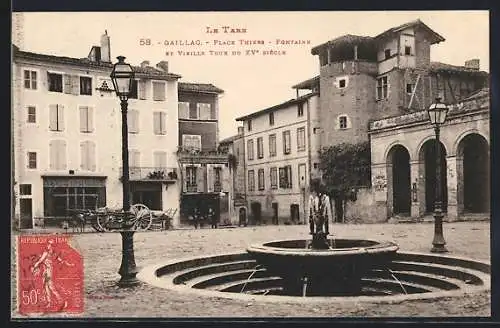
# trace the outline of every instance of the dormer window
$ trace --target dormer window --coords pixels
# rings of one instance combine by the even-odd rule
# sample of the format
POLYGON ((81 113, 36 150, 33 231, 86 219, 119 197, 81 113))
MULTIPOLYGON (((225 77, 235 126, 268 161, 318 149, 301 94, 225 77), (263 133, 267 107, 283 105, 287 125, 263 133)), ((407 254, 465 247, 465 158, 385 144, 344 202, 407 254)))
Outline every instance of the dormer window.
POLYGON ((384 54, 385 54, 385 58, 386 60, 390 58, 391 56, 391 50, 389 49, 385 49, 384 54))

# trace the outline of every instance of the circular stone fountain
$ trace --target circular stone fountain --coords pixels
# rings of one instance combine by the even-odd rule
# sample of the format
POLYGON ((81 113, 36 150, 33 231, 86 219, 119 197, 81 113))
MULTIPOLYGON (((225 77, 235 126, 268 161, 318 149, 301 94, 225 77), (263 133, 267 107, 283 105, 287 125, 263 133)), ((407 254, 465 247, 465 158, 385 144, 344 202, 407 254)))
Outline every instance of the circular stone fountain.
POLYGON ((275 241, 249 247, 247 251, 257 264, 265 268, 268 274, 283 278, 282 287, 287 294, 300 296, 301 295, 317 296, 326 295, 359 295, 362 291, 362 278, 371 272, 377 270, 388 273, 389 267, 399 247, 391 242, 380 242, 369 240, 339 239, 332 239, 326 242, 329 247, 315 248, 314 242, 305 240, 295 240, 275 241))
POLYGON ((326 239, 325 235, 320 238, 319 247, 314 247, 314 233, 312 240, 289 240, 275 241, 248 247, 247 252, 199 257, 168 261, 144 268, 138 275, 139 279, 158 287, 185 293, 192 293, 196 297, 222 297, 235 299, 286 302, 318 302, 346 301, 383 303, 413 299, 426 299, 440 297, 451 297, 490 289, 490 264, 472 259, 430 254, 399 252, 397 245, 391 242, 345 239, 326 239))

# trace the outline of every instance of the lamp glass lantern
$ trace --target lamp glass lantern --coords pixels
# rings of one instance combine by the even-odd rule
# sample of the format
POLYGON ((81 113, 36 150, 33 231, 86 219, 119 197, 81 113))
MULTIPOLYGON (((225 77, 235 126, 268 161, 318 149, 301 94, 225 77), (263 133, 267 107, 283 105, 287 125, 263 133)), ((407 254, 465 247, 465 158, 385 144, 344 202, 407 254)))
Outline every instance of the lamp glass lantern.
POLYGON ((114 66, 110 76, 116 93, 118 97, 123 98, 127 98, 131 92, 132 82, 135 76, 134 71, 131 65, 125 62, 125 56, 117 56, 118 62, 114 66))
POLYGON ((435 103, 431 104, 428 110, 427 110, 431 124, 436 125, 441 125, 445 122, 447 114, 449 110, 448 106, 440 101, 440 98, 437 98, 435 103))

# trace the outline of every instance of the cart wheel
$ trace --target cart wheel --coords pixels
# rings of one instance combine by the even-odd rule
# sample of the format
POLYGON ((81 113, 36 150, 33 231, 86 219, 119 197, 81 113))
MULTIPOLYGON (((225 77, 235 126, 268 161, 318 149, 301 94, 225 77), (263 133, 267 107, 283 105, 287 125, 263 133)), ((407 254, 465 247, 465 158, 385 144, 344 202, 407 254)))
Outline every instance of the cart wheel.
POLYGON ((135 204, 131 206, 130 210, 134 217, 134 229, 137 230, 148 230, 150 227, 152 223, 152 213, 150 209, 146 206, 142 204, 135 204))

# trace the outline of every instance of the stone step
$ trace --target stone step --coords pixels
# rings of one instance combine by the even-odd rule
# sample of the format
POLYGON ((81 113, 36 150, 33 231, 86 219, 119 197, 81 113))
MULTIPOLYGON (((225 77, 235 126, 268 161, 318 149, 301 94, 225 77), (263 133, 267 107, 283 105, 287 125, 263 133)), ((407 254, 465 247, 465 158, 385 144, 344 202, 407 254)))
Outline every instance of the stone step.
POLYGON ((196 278, 213 274, 223 274, 227 272, 242 270, 253 270, 256 265, 255 261, 251 260, 245 260, 239 261, 217 263, 191 268, 188 268, 184 270, 176 272, 176 275, 173 279, 174 284, 187 284, 191 280, 196 278))
POLYGON ((256 278, 261 278, 266 277, 267 273, 265 269, 260 269, 258 270, 238 270, 232 271, 225 273, 216 273, 208 275, 200 276, 196 278, 189 280, 187 283, 190 287, 195 288, 202 288, 213 289, 220 285, 232 282, 247 281, 249 277, 256 278))

